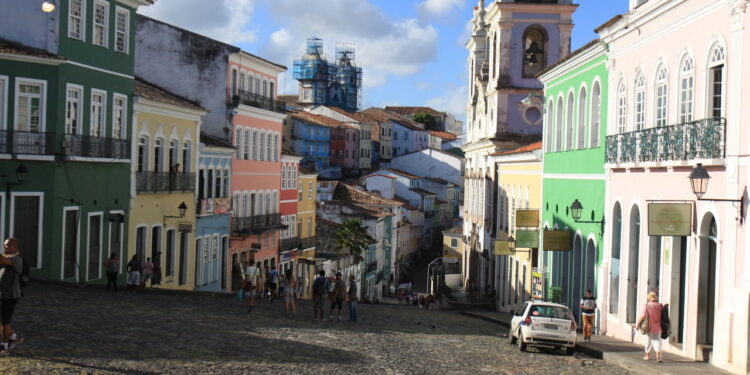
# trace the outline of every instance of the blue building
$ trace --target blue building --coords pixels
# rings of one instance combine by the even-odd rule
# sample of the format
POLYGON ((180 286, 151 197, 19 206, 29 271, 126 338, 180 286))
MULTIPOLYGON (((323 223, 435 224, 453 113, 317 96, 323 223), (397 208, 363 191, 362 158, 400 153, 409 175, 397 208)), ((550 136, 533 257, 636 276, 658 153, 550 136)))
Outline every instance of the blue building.
POLYGON ((237 269, 238 259, 228 259, 229 231, 231 207, 231 200, 229 192, 231 173, 231 162, 235 149, 231 144, 201 132, 199 149, 197 198, 196 207, 196 222, 195 235, 196 239, 195 290, 217 292, 235 290, 239 287, 239 280, 241 267, 237 269), (217 241, 220 243, 221 254, 209 251, 209 245, 217 241), (216 184, 217 180, 223 180, 224 184, 216 184))
POLYGON ((293 153, 305 157, 300 161, 300 166, 306 168, 315 170, 319 175, 321 179, 339 179, 342 175, 341 167, 337 165, 331 165, 331 129, 345 125, 337 121, 327 117, 313 114, 302 111, 291 113, 292 127, 292 149, 293 153))

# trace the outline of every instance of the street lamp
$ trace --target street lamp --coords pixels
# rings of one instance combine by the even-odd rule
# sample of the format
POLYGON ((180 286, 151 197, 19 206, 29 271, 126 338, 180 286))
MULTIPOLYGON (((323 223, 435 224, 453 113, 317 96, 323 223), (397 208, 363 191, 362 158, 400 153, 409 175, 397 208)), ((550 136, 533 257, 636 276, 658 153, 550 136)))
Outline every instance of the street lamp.
POLYGON ((13 186, 19 186, 24 184, 28 175, 28 171, 26 167, 21 163, 15 170, 16 176, 16 182, 6 182, 6 190, 8 197, 10 192, 10 191, 13 186))
POLYGON ((507 238, 508 245, 508 249, 511 251, 515 251, 516 240, 515 239, 512 235, 507 238))
POLYGON ((576 223, 582 223, 601 224, 601 229, 603 233, 604 230, 604 219, 600 221, 592 220, 580 220, 583 212, 584 207, 583 206, 578 199, 574 199, 574 202, 570 206, 571 215, 576 223))
POLYGON ((690 179, 691 187, 693 192, 699 201, 731 202, 740 203, 739 209, 740 211, 740 223, 742 223, 744 218, 744 194, 738 199, 708 199, 703 197, 707 190, 708 183, 711 178, 706 168, 700 163, 698 163, 691 172, 688 178, 690 179))
POLYGON ((50 13, 54 11, 56 9, 56 5, 54 0, 47 0, 43 2, 41 6, 41 10, 46 13, 50 13))
POLYGON ((187 210, 188 208, 184 201, 178 206, 179 214, 179 216, 175 216, 165 215, 163 220, 165 225, 166 225, 166 219, 169 218, 175 218, 177 219, 184 218, 187 210))

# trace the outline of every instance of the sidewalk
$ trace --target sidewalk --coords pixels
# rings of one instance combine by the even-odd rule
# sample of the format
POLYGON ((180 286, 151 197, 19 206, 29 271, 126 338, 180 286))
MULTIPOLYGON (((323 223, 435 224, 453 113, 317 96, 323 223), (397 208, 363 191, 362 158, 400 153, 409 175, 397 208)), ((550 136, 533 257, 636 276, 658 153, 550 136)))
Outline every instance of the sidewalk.
MULTIPOLYGON (((583 342, 583 337, 579 334, 576 346, 577 352, 615 364, 640 374, 657 375, 693 375, 730 374, 705 362, 697 362, 693 360, 665 352, 663 356, 664 363, 658 363, 654 360, 648 361, 643 360, 643 346, 606 336, 593 336, 591 342, 583 342)), ((480 311, 461 311, 460 314, 471 317, 488 321, 499 325, 508 328, 512 317, 511 313, 480 311)))

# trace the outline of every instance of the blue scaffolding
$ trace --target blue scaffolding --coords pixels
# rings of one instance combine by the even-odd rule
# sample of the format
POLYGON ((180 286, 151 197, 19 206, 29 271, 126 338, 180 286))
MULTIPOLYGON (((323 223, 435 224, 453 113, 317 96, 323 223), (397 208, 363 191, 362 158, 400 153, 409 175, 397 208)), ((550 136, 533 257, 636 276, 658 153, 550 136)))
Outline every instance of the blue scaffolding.
POLYGON ((321 39, 313 37, 307 40, 305 55, 293 62, 293 77, 300 82, 303 87, 313 93, 306 99, 301 99, 302 103, 314 106, 321 105, 335 106, 352 111, 358 111, 361 105, 362 68, 356 66, 355 59, 355 50, 354 45, 339 43, 336 48, 335 61, 329 61, 323 50, 323 43, 321 39))

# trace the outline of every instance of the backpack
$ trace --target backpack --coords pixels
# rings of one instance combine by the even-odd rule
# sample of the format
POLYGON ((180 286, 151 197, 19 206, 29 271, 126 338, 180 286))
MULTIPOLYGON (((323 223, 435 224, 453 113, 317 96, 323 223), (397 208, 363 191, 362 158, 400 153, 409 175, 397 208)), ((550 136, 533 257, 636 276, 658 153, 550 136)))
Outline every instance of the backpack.
POLYGON ((314 295, 322 297, 326 295, 327 291, 327 279, 323 278, 317 278, 314 282, 313 287, 313 291, 314 295))

